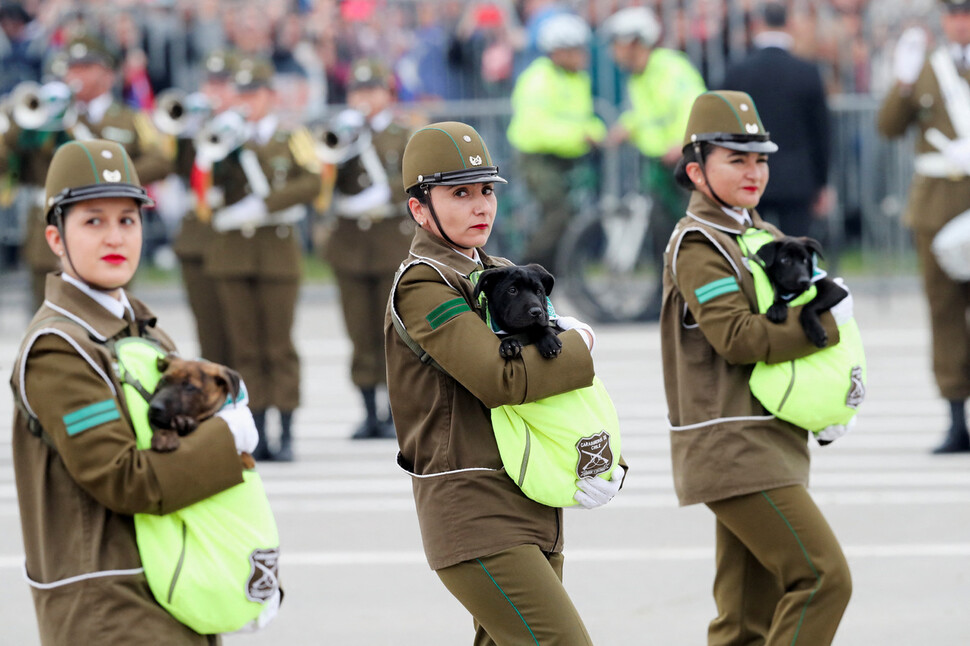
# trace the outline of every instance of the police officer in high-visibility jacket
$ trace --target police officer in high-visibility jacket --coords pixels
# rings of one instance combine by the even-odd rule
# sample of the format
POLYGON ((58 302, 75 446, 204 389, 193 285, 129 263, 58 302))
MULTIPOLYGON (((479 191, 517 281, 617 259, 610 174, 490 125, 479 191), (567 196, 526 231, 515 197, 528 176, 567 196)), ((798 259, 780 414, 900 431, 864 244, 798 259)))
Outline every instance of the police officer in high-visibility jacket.
POLYGON ((970 288, 965 277, 954 277, 944 270, 932 250, 934 240, 945 225, 970 207, 970 93, 967 89, 970 69, 970 0, 942 0, 944 41, 934 52, 927 51, 927 34, 920 27, 913 27, 901 34, 894 56, 895 83, 883 101, 878 118, 879 132, 890 137, 902 136, 912 124, 917 126, 915 172, 910 189, 905 221, 913 231, 929 308, 933 345, 933 368, 939 392, 949 403, 951 421, 943 441, 933 453, 968 452, 970 448, 965 412, 965 401, 970 395, 970 326, 966 320, 970 304, 970 288))
POLYGON ((606 126, 594 112, 590 77, 587 72, 590 29, 583 19, 571 14, 560 14, 542 21, 538 37, 538 45, 545 55, 538 58, 521 73, 517 80, 511 97, 513 113, 507 134, 510 143, 520 153, 519 168, 531 194, 540 204, 540 221, 528 241, 520 262, 537 262, 551 270, 555 267, 556 246, 575 210, 568 197, 572 180, 570 172, 584 162, 584 157, 605 139, 606 126))
MULTIPOLYGON (((619 67, 628 73, 627 93, 630 106, 612 127, 607 139, 608 145, 617 145, 626 141, 632 142, 643 156, 641 187, 655 199, 650 216, 650 232, 655 258, 660 260, 669 237, 686 204, 686 193, 673 180, 673 170, 681 155, 681 142, 692 102, 706 89, 703 79, 683 52, 655 46, 661 37, 661 26, 651 9, 644 7, 630 7, 617 12, 605 21, 601 30, 610 42, 612 56, 619 67)), ((658 284, 645 318, 655 320, 659 315, 661 290, 658 284)))

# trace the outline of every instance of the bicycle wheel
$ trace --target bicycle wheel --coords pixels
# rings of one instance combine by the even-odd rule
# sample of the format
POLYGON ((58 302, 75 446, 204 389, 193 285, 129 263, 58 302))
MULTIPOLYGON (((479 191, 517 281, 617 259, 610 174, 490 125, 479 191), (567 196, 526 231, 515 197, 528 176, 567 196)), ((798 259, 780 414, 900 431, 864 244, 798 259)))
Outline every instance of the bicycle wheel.
POLYGON ((649 214, 652 203, 649 197, 635 195, 626 197, 623 204, 603 207, 570 225, 559 247, 556 274, 568 300, 587 320, 608 323, 655 320, 659 299, 662 246, 655 243, 649 224, 649 214))

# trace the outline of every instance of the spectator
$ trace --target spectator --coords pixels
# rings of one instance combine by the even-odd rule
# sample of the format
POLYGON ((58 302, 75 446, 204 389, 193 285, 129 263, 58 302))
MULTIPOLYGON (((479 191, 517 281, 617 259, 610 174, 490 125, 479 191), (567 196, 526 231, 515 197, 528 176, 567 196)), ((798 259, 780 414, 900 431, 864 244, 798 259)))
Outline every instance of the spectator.
POLYGON ((0 94, 6 94, 22 81, 40 81, 44 48, 46 44, 40 33, 39 25, 34 24, 30 16, 19 2, 0 3, 0 28, 2 32, 0 39, 0 94))

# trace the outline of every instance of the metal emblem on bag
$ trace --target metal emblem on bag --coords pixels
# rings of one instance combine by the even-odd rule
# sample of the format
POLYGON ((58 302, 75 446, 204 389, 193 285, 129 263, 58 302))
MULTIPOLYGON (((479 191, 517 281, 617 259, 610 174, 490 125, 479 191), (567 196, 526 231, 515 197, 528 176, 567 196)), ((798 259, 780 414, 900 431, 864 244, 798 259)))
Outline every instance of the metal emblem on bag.
POLYGON ((246 588, 246 596, 248 600, 259 603, 264 602, 272 597, 279 588, 278 567, 279 548, 257 549, 250 554, 251 571, 246 588))
POLYGON ((862 370, 861 366, 856 366, 851 369, 850 377, 851 385, 846 398, 846 406, 855 409, 861 404, 865 396, 866 390, 862 376, 862 370))
POLYGON ((613 463, 613 456, 610 444, 610 435, 604 430, 594 435, 581 438, 575 445, 579 456, 576 469, 577 477, 582 478, 589 478, 608 471, 613 463))

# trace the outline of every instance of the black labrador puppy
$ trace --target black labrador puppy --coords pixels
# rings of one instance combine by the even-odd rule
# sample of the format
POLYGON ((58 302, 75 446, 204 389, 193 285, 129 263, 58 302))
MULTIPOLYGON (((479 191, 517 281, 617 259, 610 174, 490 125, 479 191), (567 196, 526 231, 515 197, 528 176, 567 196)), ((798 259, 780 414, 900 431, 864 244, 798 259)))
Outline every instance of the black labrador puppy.
MULTIPOLYGON (((822 256, 820 243, 812 238, 787 236, 764 245, 755 254, 762 260, 765 271, 774 289, 775 300, 766 313, 769 320, 776 324, 787 320, 789 302, 811 286, 814 266, 812 255, 822 256)), ((820 313, 828 310, 847 296, 848 292, 828 277, 815 282, 817 293, 815 297, 803 306, 799 320, 806 335, 812 343, 821 348, 827 345, 827 335, 819 319, 820 313)))
POLYGON ((557 336, 558 328, 550 324, 547 306, 547 296, 553 289, 554 277, 538 263, 522 266, 512 266, 489 269, 481 273, 474 292, 474 298, 478 299, 480 294, 484 293, 491 318, 500 330, 508 334, 500 343, 500 355, 506 359, 518 357, 524 342, 534 343, 542 356, 546 358, 553 358, 561 354, 562 342, 557 336))

